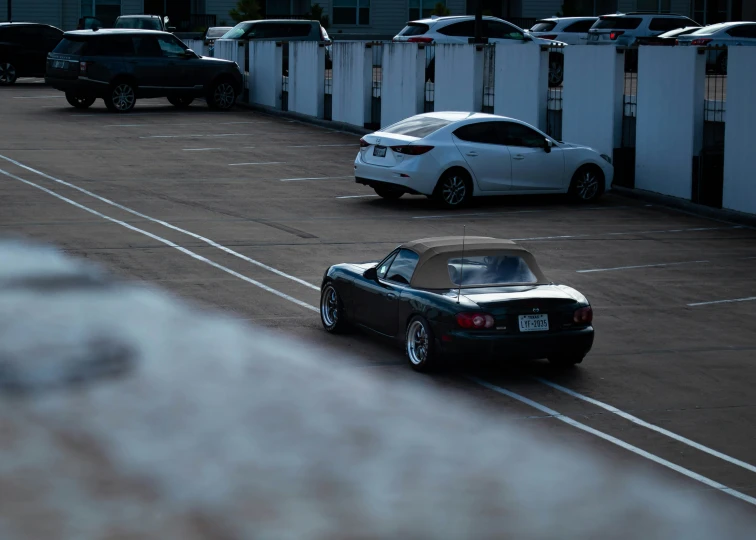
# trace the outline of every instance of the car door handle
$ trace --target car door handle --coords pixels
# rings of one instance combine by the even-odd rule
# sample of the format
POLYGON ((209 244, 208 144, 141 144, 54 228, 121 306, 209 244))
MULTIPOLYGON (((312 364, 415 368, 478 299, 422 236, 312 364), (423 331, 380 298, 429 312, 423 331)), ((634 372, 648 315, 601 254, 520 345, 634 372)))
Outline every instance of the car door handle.
POLYGON ((388 299, 392 299, 392 300, 397 298, 397 295, 393 293, 388 293, 387 296, 388 299))
POLYGON ((525 156, 521 154, 518 154, 513 156, 513 159, 517 160, 521 160, 525 158, 525 156))
POLYGON ((466 155, 468 156, 475 157, 479 155, 477 152, 471 151, 473 152, 468 152, 466 155))

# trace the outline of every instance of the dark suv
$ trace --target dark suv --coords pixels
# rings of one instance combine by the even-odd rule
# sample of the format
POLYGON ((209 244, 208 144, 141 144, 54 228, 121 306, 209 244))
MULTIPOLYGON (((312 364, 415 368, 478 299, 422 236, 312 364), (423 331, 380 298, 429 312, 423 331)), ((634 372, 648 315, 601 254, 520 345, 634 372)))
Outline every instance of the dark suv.
POLYGON ((59 29, 48 25, 32 23, 0 23, 0 85, 12 85, 21 77, 41 77, 45 75, 45 64, 48 53, 54 49, 63 37, 63 32, 59 29))
POLYGON ((136 99, 166 97, 176 107, 187 107, 195 98, 205 98, 210 107, 223 110, 232 108, 243 85, 243 78, 238 65, 231 61, 199 56, 173 35, 167 32, 144 30, 103 29, 65 32, 61 43, 48 55, 45 81, 54 88, 65 92, 68 102, 76 108, 89 108, 97 98, 102 98, 110 111, 127 112, 133 109, 136 99))

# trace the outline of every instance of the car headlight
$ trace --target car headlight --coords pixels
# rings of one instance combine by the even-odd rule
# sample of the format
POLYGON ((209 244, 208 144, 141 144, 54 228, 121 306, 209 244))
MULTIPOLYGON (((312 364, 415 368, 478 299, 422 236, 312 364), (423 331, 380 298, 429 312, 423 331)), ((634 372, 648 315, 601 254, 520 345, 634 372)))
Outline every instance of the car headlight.
POLYGON ((601 157, 610 164, 612 164, 612 158, 609 156, 605 154, 600 154, 601 157))

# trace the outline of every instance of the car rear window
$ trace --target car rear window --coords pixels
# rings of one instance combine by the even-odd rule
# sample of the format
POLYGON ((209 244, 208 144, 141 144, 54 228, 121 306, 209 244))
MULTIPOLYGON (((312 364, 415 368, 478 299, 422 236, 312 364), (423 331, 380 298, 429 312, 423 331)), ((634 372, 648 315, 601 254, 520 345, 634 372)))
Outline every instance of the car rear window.
POLYGON ((219 38, 229 31, 231 29, 227 28, 219 27, 221 28, 212 28, 208 29, 206 37, 209 38, 219 38))
POLYGON ((455 285, 481 286, 514 284, 537 283, 538 279, 524 260, 520 256, 506 255, 492 255, 488 256, 476 256, 461 258, 451 258, 446 262, 451 282, 455 285))
POLYGON ((89 41, 83 38, 65 37, 58 44, 53 51, 55 53, 80 56, 84 55, 89 41))
POLYGON ((628 17, 604 17, 606 18, 601 18, 591 27, 594 29, 607 29, 630 30, 638 28, 642 22, 642 18, 628 17))
POLYGON ((538 21, 534 26, 530 28, 530 31, 535 32, 547 32, 552 30, 556 26, 556 22, 552 21, 538 21))
POLYGON ((693 21, 684 18, 662 17, 654 17, 649 24, 649 30, 654 31, 660 31, 664 32, 688 26, 693 26, 693 21))
POLYGON ((429 30, 429 26, 425 24, 419 23, 410 23, 398 34, 401 36, 412 36, 423 35, 429 30))
POLYGON ((435 117, 421 117, 417 118, 413 117, 399 122, 380 131, 387 133, 423 138, 452 123, 453 121, 435 117))
POLYGON ((253 23, 239 23, 225 34, 222 37, 222 39, 238 39, 242 37, 253 25, 253 23))

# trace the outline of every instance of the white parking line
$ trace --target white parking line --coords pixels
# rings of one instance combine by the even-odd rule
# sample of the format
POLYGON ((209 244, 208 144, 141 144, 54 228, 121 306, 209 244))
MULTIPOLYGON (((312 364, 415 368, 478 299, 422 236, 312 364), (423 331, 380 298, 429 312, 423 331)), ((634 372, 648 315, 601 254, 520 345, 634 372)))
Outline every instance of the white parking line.
POLYGON ((287 162, 248 162, 246 163, 240 163, 228 164, 228 166, 240 166, 259 165, 282 164, 284 164, 287 162))
POLYGON ((186 148, 182 150, 185 151, 204 151, 217 150, 221 150, 221 148, 186 148))
POLYGON ((251 134, 231 133, 229 134, 198 134, 176 135, 162 135, 140 136, 140 139, 167 138, 187 138, 210 137, 217 137, 240 136, 248 136, 251 134))
POLYGON ((284 293, 208 259, 176 244, 169 240, 163 238, 144 230, 138 228, 130 224, 103 214, 86 206, 76 202, 44 187, 0 169, 0 174, 2 174, 45 192, 65 202, 108 221, 119 225, 132 231, 142 234, 177 250, 197 260, 205 263, 268 292, 298 305, 306 309, 313 311, 318 312, 318 308, 284 293))
POLYGON ((560 421, 591 434, 647 459, 677 472, 685 476, 753 505, 756 505, 756 498, 747 495, 657 456, 610 435, 581 423, 541 404, 483 380, 476 377, 468 377, 474 382, 493 391, 507 396, 547 414, 560 421))
POLYGON ((162 220, 156 219, 110 200, 78 186, 51 176, 0 154, 0 158, 28 171, 52 181, 78 191, 107 204, 141 218, 158 224, 206 243, 226 253, 276 274, 280 276, 291 280, 311 289, 320 291, 320 287, 314 285, 297 277, 288 274, 254 259, 250 258, 227 247, 217 243, 207 238, 176 226, 162 220))
POLYGON ((680 229, 658 230, 633 231, 623 232, 594 233, 590 234, 570 235, 549 236, 522 238, 515 238, 510 240, 517 241, 557 240, 564 239, 585 238, 608 235, 610 236, 631 235, 654 234, 688 232, 722 230, 742 229, 746 226, 736 225, 734 226, 722 227, 692 228, 680 229))
POLYGON ((340 199, 359 198, 378 197, 378 195, 373 194, 370 194, 366 195, 358 195, 342 196, 338 196, 335 198, 340 199))
POLYGON ((545 210, 517 210, 519 211, 501 212, 486 212, 462 214, 456 214, 458 213, 441 215, 419 216, 414 216, 410 219, 454 219, 462 217, 492 216, 497 216, 510 214, 533 213, 538 213, 545 212, 545 210))
POLYGON ((746 297, 744 298, 730 299, 704 302, 692 303, 687 304, 687 306, 697 306, 718 304, 727 303, 734 303, 739 302, 752 301, 756 300, 756 297, 746 297))
POLYGON ((650 423, 610 405, 589 397, 547 380, 539 377, 534 377, 537 381, 554 389, 604 409, 636 424, 671 438, 705 453, 711 455, 752 472, 756 474, 756 466, 750 464, 717 451, 665 429, 650 423))
POLYGON ((298 178, 294 178, 280 179, 281 182, 298 181, 320 180, 331 179, 336 179, 355 178, 351 176, 344 176, 322 177, 316 177, 298 178))
POLYGON ((213 124, 196 122, 194 123, 157 123, 135 124, 115 124, 105 125, 102 127, 153 127, 176 126, 193 126, 202 125, 207 126, 224 125, 247 124, 252 124, 271 123, 267 121, 241 121, 237 122, 213 122, 213 124))
POLYGON ((705 260, 700 260, 696 261, 691 261, 668 263, 663 263, 642 265, 626 266, 607 268, 577 270, 576 273, 583 273, 604 272, 622 270, 645 268, 665 267, 672 266, 709 263, 711 261, 705 260))
POLYGON ((12 98, 17 99, 40 99, 59 98, 63 98, 66 96, 62 95, 44 95, 42 96, 15 96, 12 98))

